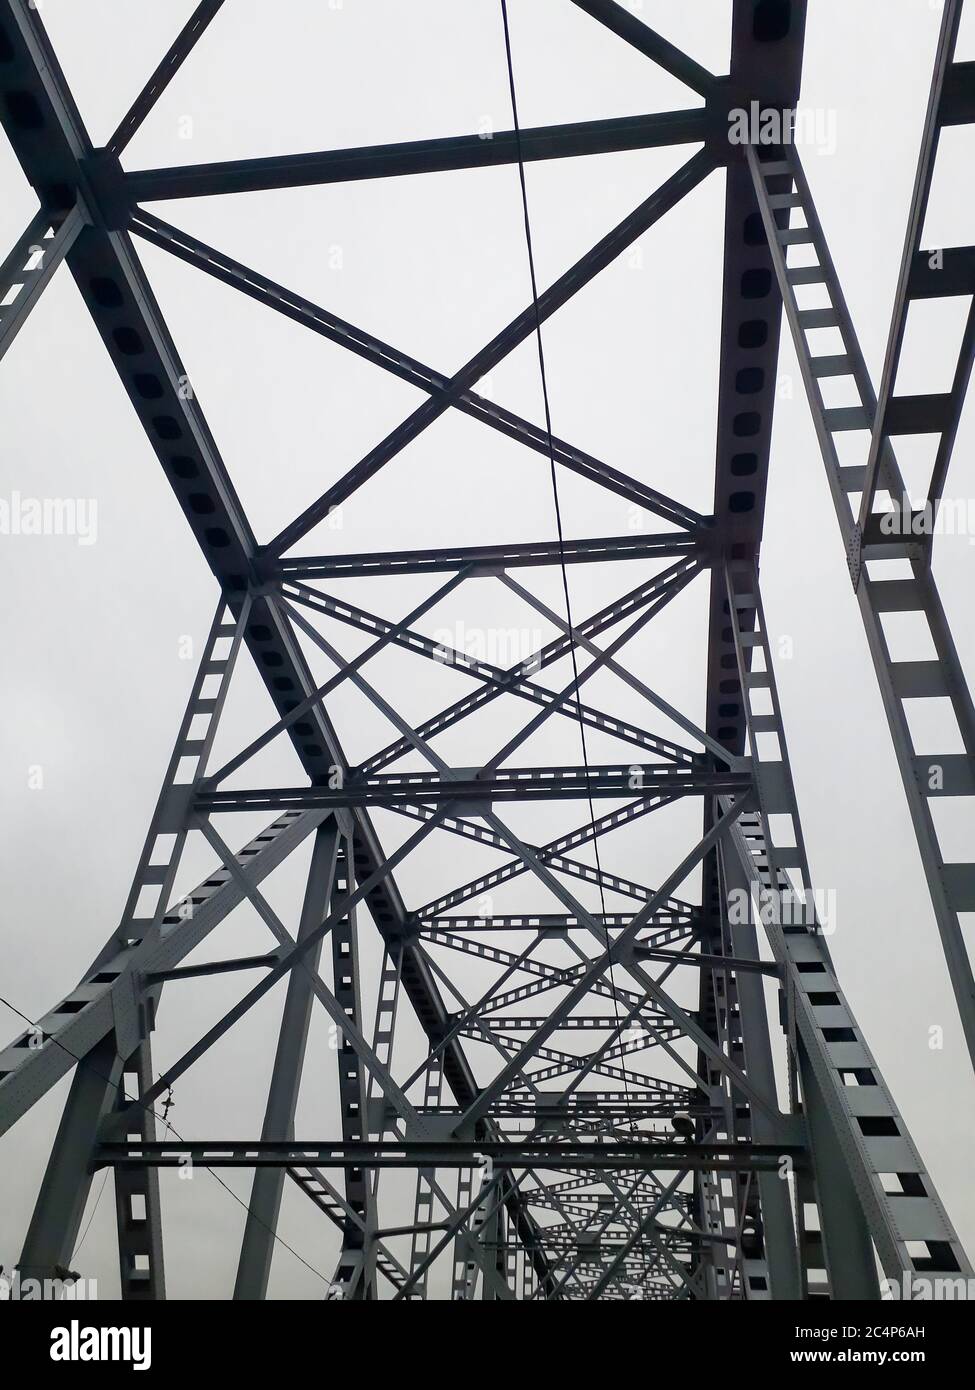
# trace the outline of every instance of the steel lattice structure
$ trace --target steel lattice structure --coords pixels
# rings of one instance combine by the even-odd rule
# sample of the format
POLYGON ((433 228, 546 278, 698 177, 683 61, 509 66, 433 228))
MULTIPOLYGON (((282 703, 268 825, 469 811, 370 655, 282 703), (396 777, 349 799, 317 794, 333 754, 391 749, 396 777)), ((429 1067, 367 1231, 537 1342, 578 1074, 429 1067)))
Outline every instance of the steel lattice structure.
POLYGON ((933 796, 975 797, 975 714, 932 574, 930 536, 887 534, 883 496, 905 492, 892 446, 898 433, 938 437, 930 500, 940 497, 975 353, 974 306, 949 391, 915 398, 894 390, 907 310, 916 299, 975 293, 975 246, 922 250, 923 221, 942 127, 975 121, 975 65, 953 60, 962 2, 947 0, 883 377, 875 395, 794 143, 732 144, 728 116, 756 101, 789 131, 800 88, 805 0, 734 0, 730 74, 713 76, 614 0, 567 0, 686 85, 694 99, 686 111, 320 153, 124 173, 119 156, 222 5, 202 2, 105 148, 93 147, 36 12, 26 0, 4 0, 0 8, 0 119, 41 205, 1 270, 0 353, 64 260, 220 589, 217 609, 121 921, 76 987, 0 1056, 0 1131, 5 1131, 73 1068, 73 1080, 21 1256, 21 1272, 48 1276, 70 1263, 95 1172, 113 1169, 123 1297, 165 1297, 159 1168, 184 1163, 255 1170, 234 1292, 243 1299, 265 1296, 286 1178, 342 1235, 333 1289, 346 1298, 734 1299, 877 1298, 880 1277, 971 1275, 971 1267, 838 981, 813 900, 758 579, 782 309, 798 355, 967 1042, 975 1056, 975 989, 957 914, 975 909, 975 863, 943 863, 929 804, 933 796), (686 162, 467 363, 448 377, 162 221, 144 203, 666 146, 691 146, 686 162), (714 514, 704 516, 478 394, 479 381, 716 168, 727 178, 714 514), (424 392, 424 402, 273 540, 260 544, 238 498, 137 256, 142 238, 424 392), (301 555, 308 533, 442 415, 455 409, 661 520, 660 533, 386 553, 301 555), (261 1136, 159 1139, 156 1111, 171 1085, 280 981, 284 1000, 261 1136), (700 728, 627 667, 627 643, 696 580, 710 585, 706 727, 700 728), (507 669, 426 636, 423 615, 477 578, 506 588, 558 634, 507 669), (614 833, 688 797, 702 804, 701 833, 655 888, 618 877, 585 857, 614 833), (258 976, 190 1050, 160 1074, 152 1064, 152 1036, 184 978, 237 970, 258 976), (446 665, 469 681, 469 692, 415 727, 370 680, 369 661, 391 646, 424 660, 430 685, 446 665), (500 865, 420 906, 403 902, 395 872, 430 836, 500 851, 500 865), (311 1014, 318 1005, 338 1027, 339 1112, 331 1139, 294 1134, 311 1014), (531 567, 612 565, 638 561, 643 578, 596 611, 573 617, 543 603, 524 580, 531 567), (209 757, 235 666, 249 661, 278 713, 268 731, 217 770, 209 757), (364 762, 350 763, 330 715, 330 694, 349 681, 398 732, 364 762), (518 732, 490 757, 447 763, 437 740, 497 700, 522 711, 518 732), (337 580, 374 575, 430 576, 429 597, 403 616, 384 617, 331 594, 337 580), (619 746, 618 759, 535 766, 518 754, 535 730, 561 721, 619 746), (245 901, 255 908, 273 938, 265 955, 183 963, 245 901), (965 752, 916 756, 905 701, 949 699, 965 752), (307 841, 313 846, 304 897, 291 930, 261 894, 262 881, 307 841), (511 829, 508 802, 579 802, 574 829, 536 845, 511 829), (248 761, 276 738, 289 741, 306 775, 301 785, 272 789, 247 782, 248 761), (649 729, 586 702, 584 684, 609 671, 643 700, 649 729), (931 637, 930 660, 892 661, 882 621, 889 613, 917 614, 931 637), (545 888, 552 910, 483 914, 475 903, 526 874, 545 888), (195 891, 173 900, 176 874, 187 837, 204 837, 220 864, 195 891), (361 933, 375 924, 384 950, 375 1016, 366 1016, 358 959, 361 933), (416 1174, 411 1221, 383 1215, 386 1169, 416 1174), (268 827, 234 853, 213 818, 260 810, 268 827), (419 1068, 399 1056, 397 1021, 411 1009, 429 1047, 419 1068), (409 821, 408 836, 389 852, 372 824, 376 807, 409 821), (836 436, 856 430, 869 442, 866 465, 842 464, 836 436), (853 384, 859 404, 829 408, 821 383, 838 376, 853 384), (338 623, 370 641, 350 662, 328 640, 338 623), (474 960, 491 981, 475 999, 459 967, 474 960), (311 643, 336 669, 321 685, 305 655, 311 643), (578 675, 549 685, 544 672, 571 655, 578 675), (822 355, 809 334, 831 328, 843 346, 822 355), (686 744, 651 732, 656 714, 684 732, 686 744), (693 981, 694 1011, 674 999, 676 980, 693 981), (768 987, 777 985, 782 1029, 768 1020, 768 987), (656 1078, 653 1060, 667 1057, 682 1080, 656 1078), (580 886, 601 891, 602 911, 585 907, 580 886), (788 1106, 777 1100, 776 1064, 788 1078, 788 1106), (700 902, 678 892, 699 871, 700 902), (733 900, 772 910, 735 914, 733 900))

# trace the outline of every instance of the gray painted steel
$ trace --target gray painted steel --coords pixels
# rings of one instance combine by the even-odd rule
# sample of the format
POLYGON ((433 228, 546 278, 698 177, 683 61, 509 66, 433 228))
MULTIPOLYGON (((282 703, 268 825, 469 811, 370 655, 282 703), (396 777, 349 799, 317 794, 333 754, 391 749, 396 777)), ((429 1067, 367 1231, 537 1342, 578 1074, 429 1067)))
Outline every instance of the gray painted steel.
POLYGON ((914 299, 975 291, 975 247, 948 248, 935 276, 919 242, 941 127, 975 120, 973 66, 953 61, 962 0, 946 6, 878 403, 795 149, 733 145, 727 116, 746 98, 788 115, 799 96, 805 0, 734 0, 730 74, 713 76, 615 0, 573 0, 581 12, 687 85, 703 103, 683 111, 376 147, 124 173, 118 158, 172 76, 219 17, 220 0, 201 2, 104 149, 93 147, 33 5, 0 0, 0 119, 40 206, 0 270, 0 356, 64 261, 220 589, 216 612, 121 921, 77 988, 0 1054, 0 1133, 75 1069, 21 1257, 22 1272, 47 1277, 69 1266, 95 1171, 112 1170, 123 1298, 164 1298, 164 1215, 157 1170, 188 1163, 254 1169, 234 1295, 266 1297, 286 1176, 340 1235, 329 1298, 538 1300, 877 1298, 878 1278, 968 1276, 972 1268, 840 985, 817 917, 759 590, 758 572, 782 308, 795 342, 965 1032, 975 1056, 975 986, 957 915, 975 907, 975 865, 942 862, 928 802, 932 795, 975 796, 975 713, 930 569, 930 543, 885 537, 875 507, 877 488, 903 492, 890 438, 909 429, 939 436, 930 500, 939 500, 975 354, 975 309, 971 309, 949 395, 899 398, 894 385, 908 307, 914 299), (141 202, 495 165, 683 143, 702 147, 453 376, 426 365, 156 217, 141 202), (707 517, 479 395, 476 384, 706 177, 721 169, 727 185, 714 512, 707 517), (421 390, 423 403, 267 545, 259 545, 197 399, 180 391, 183 366, 137 256, 135 235, 421 390), (291 554, 318 522, 452 409, 645 510, 671 529, 654 534, 342 555, 291 554), (178 1079, 284 978, 288 978, 261 1135, 254 1140, 158 1139, 157 1108, 178 1079), (627 644, 705 573, 710 591, 706 716, 703 729, 629 670, 627 644), (557 637, 507 668, 427 639, 420 619, 474 577, 506 587, 556 630, 557 637), (625 879, 586 858, 611 834, 687 797, 701 803, 701 834, 656 886, 625 879), (260 978, 162 1073, 151 1060, 164 986, 217 973, 260 978), (414 727, 370 681, 369 662, 391 646, 470 677, 474 690, 414 727), (437 831, 505 853, 502 865, 411 909, 399 894, 395 871, 437 831), (336 1029, 340 1116, 332 1137, 296 1137, 295 1114, 317 1005, 336 1029), (583 617, 550 609, 510 571, 631 562, 620 598, 583 617), (275 706, 269 729, 218 769, 209 758, 235 666, 252 660, 275 706), (566 719, 630 746, 631 763, 530 766, 517 749, 536 730, 566 719), (448 765, 435 740, 500 700, 523 705, 528 722, 483 766, 448 765), (327 592, 334 580, 396 574, 434 576, 439 587, 406 617, 384 617, 327 592), (328 714, 331 694, 347 680, 395 727, 394 740, 353 766, 328 714), (276 942, 264 955, 180 964, 241 903, 250 903, 276 942), (590 816, 552 842, 526 843, 504 819, 508 801, 587 801, 590 816), (915 757, 903 702, 948 697, 966 751, 915 757), (314 852, 294 937, 261 892, 262 881, 311 835, 314 852), (281 789, 249 785, 247 764, 279 734, 291 743, 308 784, 281 789), (560 911, 479 914, 478 899, 526 874, 546 887, 560 911), (890 660, 883 614, 923 616, 937 656, 922 663, 890 660), (644 704, 646 727, 582 698, 584 684, 601 670, 622 679, 644 704), (360 975, 361 903, 383 939, 378 1003, 368 1018, 360 975), (192 894, 172 900, 187 837, 202 836, 221 864, 192 894), (217 814, 259 809, 275 819, 235 855, 212 822, 217 814), (415 1172, 409 1210, 383 1225, 389 1169, 415 1172), (870 431, 867 467, 841 468, 834 436, 851 428, 870 431), (396 852, 385 853, 369 814, 376 807, 412 821, 396 852), (851 378, 861 404, 827 410, 819 384, 825 376, 851 378), (371 645, 347 662, 325 635, 332 622, 368 635, 371 645), (630 901, 630 910, 587 911, 572 889, 579 882, 630 901), (301 648, 309 640, 335 664, 336 675, 317 686, 301 648), (837 327, 843 354, 813 355, 807 332, 837 327), (461 966, 475 963, 495 977, 474 999, 461 966), (873 567, 892 558, 908 561, 911 578, 879 579, 873 567), (560 687, 538 677, 570 655, 574 678, 560 687), (692 980, 699 1007, 679 1006, 670 977, 692 980), (828 308, 802 309, 798 289, 824 285, 828 308), (684 901, 678 890, 700 868, 701 902, 684 901), (658 713, 681 729, 681 742, 652 730, 658 713), (792 820, 792 844, 776 841, 772 817, 792 820), (795 267, 791 246, 813 247, 816 265, 795 267), (678 1067, 680 1082, 653 1075, 656 1056, 678 1067), (569 964, 553 965, 539 949, 555 940, 569 964), (777 1094, 775 1056, 784 1059, 789 1096, 777 1094), (778 990, 780 1019, 768 1017, 769 988, 778 990), (424 771, 401 771, 406 754, 420 756, 424 771))

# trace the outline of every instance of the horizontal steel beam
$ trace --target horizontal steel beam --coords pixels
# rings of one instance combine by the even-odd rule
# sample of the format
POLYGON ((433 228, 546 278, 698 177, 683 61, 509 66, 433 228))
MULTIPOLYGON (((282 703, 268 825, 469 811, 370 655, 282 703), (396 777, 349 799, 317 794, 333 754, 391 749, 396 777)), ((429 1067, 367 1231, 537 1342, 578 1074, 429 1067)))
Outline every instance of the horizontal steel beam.
POLYGON ((486 803, 499 801, 631 796, 634 788, 645 795, 704 796, 744 793, 753 785, 748 773, 713 772, 676 765, 648 765, 634 764, 609 767, 497 769, 479 778, 475 770, 447 776, 437 773, 379 774, 341 786, 217 791, 198 795, 194 807, 204 815, 271 808, 282 810, 452 801, 486 803))
POLYGON ((764 974, 774 978, 781 977, 781 969, 775 963, 729 956, 714 955, 703 953, 690 954, 682 951, 666 950, 637 944, 633 949, 633 957, 638 960, 651 960, 663 963, 691 966, 705 970, 723 970, 764 974))
POLYGON ((475 573, 499 572, 507 568, 654 558, 675 558, 688 555, 700 556, 706 563, 709 553, 698 537, 677 533, 635 535, 503 545, 287 558, 277 562, 272 575, 282 579, 331 579, 403 573, 448 572, 471 566, 475 573))
POLYGON ((407 1168, 430 1167, 462 1168, 477 1167, 489 1158, 495 1169, 629 1170, 664 1171, 699 1169, 710 1171, 778 1171, 786 1158, 798 1169, 807 1165, 807 1150, 801 1145, 763 1145, 744 1143, 702 1144, 665 1144, 649 1142, 605 1143, 510 1143, 493 1141, 451 1142, 235 1141, 103 1142, 96 1151, 95 1165, 127 1168, 144 1166, 171 1167, 192 1164, 206 1168, 317 1165, 324 1167, 407 1168))
MULTIPOLYGON (((562 934, 574 931, 590 931, 588 923, 567 914, 524 913, 501 916, 471 917, 444 915, 423 918, 420 934, 429 937, 449 933, 499 933, 511 931, 531 931, 538 934, 562 934)), ((651 921, 663 940, 660 928, 680 927, 680 938, 693 934, 693 925, 701 918, 700 909, 690 907, 682 912, 664 908, 653 914, 651 921)), ((622 929, 628 925, 631 915, 623 913, 591 913, 590 918, 603 928, 622 929)), ((668 930, 666 937, 670 940, 671 934, 668 930)))
MULTIPOLYGON (((618 1117, 626 1119, 635 1116, 649 1115, 669 1118, 674 1112, 685 1113, 692 1107, 695 1115, 721 1114, 718 1108, 698 1105, 699 1094, 690 1087, 680 1087, 675 1095, 667 1091, 654 1092, 622 1090, 616 1093, 616 1099, 605 1099, 596 1094, 590 1097, 584 1093, 568 1096, 557 1105, 544 1108, 544 1118, 558 1121, 584 1117, 618 1117)), ((527 1119, 538 1115, 538 1105, 534 1095, 520 1100, 509 1095, 494 1105, 491 1112, 493 1118, 527 1119)), ((444 1116, 461 1115, 460 1107, 443 1106, 435 1107, 417 1107, 417 1113, 444 1116)))
POLYGON ((535 161, 707 141, 716 127, 713 117, 702 108, 524 129, 518 136, 514 130, 337 150, 137 171, 124 175, 124 195, 132 203, 305 186, 510 164, 520 159, 535 161))
POLYGON ((203 977, 211 975, 271 967, 276 964, 279 958, 276 953, 241 957, 225 960, 208 962, 161 971, 146 973, 145 982, 147 986, 184 979, 203 977))

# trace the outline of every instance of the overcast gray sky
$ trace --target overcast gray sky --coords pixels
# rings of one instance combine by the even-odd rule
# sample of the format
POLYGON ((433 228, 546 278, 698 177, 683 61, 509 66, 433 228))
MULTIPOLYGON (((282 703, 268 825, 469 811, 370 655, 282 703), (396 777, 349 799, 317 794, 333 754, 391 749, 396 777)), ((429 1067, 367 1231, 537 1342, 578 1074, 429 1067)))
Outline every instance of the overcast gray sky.
MULTIPOLYGON (((68 274, 58 273, 0 369, 3 495, 95 499, 96 542, 66 537, 0 537, 8 658, 3 677, 3 993, 35 1018, 71 989, 118 920, 194 673, 183 639, 201 646, 217 590, 68 274)), ((845 990, 967 1248, 975 1250, 969 1155, 972 1081, 904 799, 791 343, 783 340, 762 566, 766 613, 772 637, 791 639, 776 667, 814 882, 837 893, 837 930, 830 944, 845 990), (944 1049, 927 1046, 932 1025, 945 1028, 944 1049)), ((498 0, 229 1, 124 155, 128 169, 450 135, 511 126, 498 0)), ((443 372, 454 371, 527 303, 529 288, 516 169, 506 167, 153 205, 154 212, 443 372)), ((545 326, 554 432, 702 512, 712 506, 724 175, 715 173, 545 326)), ((420 393, 140 241, 136 245, 258 539, 265 542, 417 405, 420 393)), ((810 0, 802 101, 831 135, 802 158, 874 379, 879 377, 940 16, 929 0, 810 0)), ((456 412, 444 416, 297 550, 314 553, 555 538, 548 463, 456 412)), ((635 114, 696 104, 693 95, 564 0, 509 0, 522 125, 635 114)), ((106 139, 193 7, 189 0, 44 0, 42 16, 96 145, 106 139)), ((684 147, 532 164, 527 174, 540 285, 547 284, 689 157, 684 147)), ((184 1136, 258 1134, 282 994, 271 994, 176 1086, 172 1119, 184 1136)), ((187 1184, 163 1175, 170 1296, 226 1297, 232 1289, 243 1211, 204 1174, 187 1184)), ((707 581, 700 579, 632 647, 632 668, 691 718, 703 723, 707 581)), ((16 1261, 67 1083, 61 1083, 1 1141, 0 1264, 16 1261)), ((648 884, 663 879, 700 829, 697 802, 655 815, 607 840, 605 867, 648 884)), ((643 0, 641 16, 715 73, 727 71, 730 2, 643 0)), ((175 1060, 240 993, 232 976, 168 988, 153 1045, 158 1070, 175 1060)), ((924 243, 971 243, 971 128, 945 133, 924 243)), ((479 579, 427 617, 425 632, 555 632, 493 582, 479 579)), ((470 688, 460 676, 393 651, 367 671, 407 718, 418 720, 470 688)), ((957 347, 956 306, 937 305, 909 329, 900 390, 945 389, 957 347)), ((499 860, 453 837, 439 837, 397 877, 412 908, 499 860)), ((664 526, 565 472, 558 483, 567 538, 664 526)), ((938 538, 934 562, 966 670, 973 673, 970 537, 938 538)), ((296 1131, 322 1139, 338 1133, 328 1028, 316 1015, 296 1131)), ((214 755, 214 767, 270 722, 269 701, 243 658, 214 755)), ((287 1185, 280 1233, 314 1268, 331 1274, 336 1248, 329 1223, 287 1185)), ((542 424, 536 350, 530 341, 492 374, 483 394, 542 424)), ((569 568, 574 617, 593 612, 653 569, 632 564, 569 568)), ((432 587, 425 580, 373 578, 329 586, 372 612, 399 619, 432 587)), ((344 686, 329 707, 353 760, 390 741, 387 722, 344 686)), ((106 1192, 75 1263, 111 1297, 117 1288, 113 1201, 106 1192)), ((472 766, 526 720, 497 704, 488 719, 437 745, 450 762, 472 766)), ((0 248, 14 243, 37 203, 5 141, 0 148, 0 248)), ((577 806, 505 808, 507 822, 537 844, 585 818, 577 806)), ((611 676, 599 674, 586 698, 668 735, 674 731, 611 676)), ((244 907, 197 956, 266 950, 267 932, 244 907)), ((321 1297, 321 1279, 279 1247, 272 1274, 272 1296, 321 1297)), ((518 761, 579 761, 577 732, 553 719, 518 761)), ((270 903, 294 927, 307 846, 267 882, 270 903)), ((277 742, 238 785, 294 784, 297 767, 277 742)), ((972 496, 972 410, 959 433, 947 495, 972 496)), ((539 909, 551 900, 525 877, 493 910, 539 909)), ((517 577, 561 612, 558 572, 537 569, 517 577)), ((378 934, 361 914, 366 998, 374 998, 378 934)), ((971 858, 972 824, 944 827, 947 858, 971 858)), ((413 823, 383 812, 375 823, 388 849, 410 834, 413 823)), ((190 888, 213 862, 191 841, 179 884, 190 888)), ((240 843, 267 818, 240 816, 220 833, 240 843)), ((333 625, 323 632, 347 656, 362 650, 357 635, 333 625)), ((406 1024, 403 1073, 421 1056, 416 1025, 406 1024)), ((443 959, 470 994, 488 978, 443 959)), ((620 746, 592 738, 592 762, 617 760, 620 746)), ((970 12, 956 57, 975 58, 970 12)), ((0 1026, 12 1037, 21 1025, 0 1010, 0 1026)), ((249 1173, 225 1177, 244 1196, 249 1173)), ((329 666, 306 646, 320 680, 329 666)))

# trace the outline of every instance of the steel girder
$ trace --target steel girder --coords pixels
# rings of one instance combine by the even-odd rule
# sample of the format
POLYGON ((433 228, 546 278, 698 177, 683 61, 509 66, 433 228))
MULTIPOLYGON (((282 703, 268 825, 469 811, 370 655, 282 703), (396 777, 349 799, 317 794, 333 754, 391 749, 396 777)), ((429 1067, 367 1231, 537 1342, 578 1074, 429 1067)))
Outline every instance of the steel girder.
POLYGON ((958 359, 948 393, 917 397, 894 393, 910 303, 919 298, 972 295, 975 279, 939 278, 943 259, 954 266, 972 258, 972 248, 922 252, 920 242, 940 130, 944 124, 975 121, 975 66, 952 61, 962 5, 946 4, 879 401, 872 385, 811 193, 794 146, 748 151, 749 165, 812 413, 843 542, 904 786, 958 1010, 970 1055, 975 1063, 975 978, 959 915, 975 909, 975 862, 946 862, 931 804, 936 797, 974 797, 975 709, 932 569, 933 525, 915 526, 916 511, 892 448, 893 435, 930 435, 938 441, 926 498, 935 518, 975 355, 975 312, 970 303, 958 359), (951 710, 937 732, 945 751, 917 754, 908 716, 920 703, 930 711, 946 700, 951 710), (893 647, 890 623, 899 615, 914 615, 918 628, 908 657, 893 647), (822 384, 839 380, 853 388, 856 404, 828 407, 822 384), (839 353, 817 353, 808 335, 820 328, 836 329, 842 347, 839 353), (866 438, 865 462, 853 465, 843 444, 853 438, 866 438), (796 266, 789 257, 791 247, 812 248, 814 263, 796 266), (811 286, 825 301, 809 309, 800 298, 811 286), (960 740, 963 752, 948 751, 960 740))
MULTIPOLYGON (((104 150, 93 149, 33 6, 5 0, 0 11, 0 119, 42 206, 3 266, 0 352, 8 346, 60 261, 65 259, 222 593, 123 919, 76 990, 2 1054, 0 1131, 10 1125, 73 1066, 76 1074, 25 1245, 21 1266, 39 1273, 70 1261, 94 1170, 114 1169, 123 1297, 164 1297, 163 1214, 156 1169, 181 1163, 256 1170, 238 1269, 237 1297, 265 1296, 285 1175, 341 1232, 331 1297, 435 1297, 434 1271, 452 1263, 451 1295, 500 1299, 876 1297, 875 1256, 887 1276, 970 1273, 966 1256, 840 989, 815 914, 756 575, 783 300, 818 410, 786 249, 789 207, 803 208, 831 290, 836 278, 794 153, 764 161, 728 143, 728 113, 753 99, 787 114, 797 102, 805 11, 803 0, 735 0, 730 75, 716 79, 614 0, 573 0, 580 9, 685 83, 704 103, 686 111, 532 130, 168 170, 123 172, 118 155, 221 7, 201 3, 104 150), (439 373, 151 215, 138 202, 556 158, 685 142, 704 147, 452 377, 439 373), (477 382, 718 165, 728 179, 714 515, 707 518, 476 394, 477 382), (225 468, 134 250, 132 232, 421 389, 429 399, 267 545, 259 545, 225 468), (285 553, 446 410, 457 409, 664 520, 672 532, 594 540, 300 558, 285 553), (288 984, 262 1136, 256 1141, 157 1140, 155 1106, 175 1080, 285 977, 288 984), (627 668, 627 645, 702 572, 711 572, 706 727, 700 728, 627 668), (425 636, 423 616, 472 578, 489 578, 533 607, 560 635, 507 669, 425 636), (157 1075, 149 1050, 163 984, 235 970, 263 975, 181 1058, 157 1075), (656 889, 604 869, 598 847, 616 830, 689 797, 703 802, 703 832, 656 889), (668 565, 580 623, 547 607, 508 570, 625 560, 668 565), (474 680, 475 691, 414 727, 364 672, 373 657, 398 647, 474 680), (316 1000, 337 1028, 341 1139, 297 1141, 293 1121, 316 1000), (507 857, 504 863, 410 911, 392 872, 422 845, 454 836, 507 857), (228 685, 246 647, 275 703, 277 721, 218 771, 207 766, 228 685), (636 749, 631 764, 522 766, 511 757, 555 715, 636 749), (447 765, 433 741, 507 695, 536 706, 530 721, 486 763, 447 765), (388 620, 324 592, 322 582, 389 573, 450 576, 406 617, 388 620), (354 767, 345 754, 327 700, 346 681, 394 726, 398 737, 354 767), (276 939, 267 954, 184 966, 179 963, 244 900, 276 939), (599 671, 613 674, 687 737, 687 745, 581 701, 580 688, 599 671), (316 850, 294 936, 260 892, 261 881, 312 833, 316 850), (587 801, 589 820, 537 846, 516 833, 496 805, 587 801), (306 788, 219 788, 284 733, 309 780, 306 788), (527 874, 562 911, 456 911, 527 874), (777 1096, 763 979, 779 982, 791 1096, 784 1111, 777 1096), (384 941, 372 1032, 363 1014, 361 903, 384 941), (184 842, 203 837, 218 865, 196 892, 171 901, 184 842), (250 808, 277 812, 270 827, 234 856, 213 817, 250 808), (417 1172, 412 1218, 382 1222, 387 1167, 417 1172), (410 1071, 397 1050, 397 1017, 408 1001, 429 1051, 410 1071), (370 806, 420 822, 394 851, 384 850, 370 806), (326 621, 367 632, 372 644, 350 661, 325 636, 326 621), (553 689, 534 675, 570 656, 573 680, 553 689), (317 685, 301 644, 325 654, 336 673, 317 685), (793 819, 794 848, 775 844, 770 816, 793 819), (569 884, 598 889, 602 910, 588 911, 569 884), (699 994, 693 1013, 674 996, 681 978, 699 994), (700 870, 700 905, 675 895, 700 870), (450 970, 458 955, 478 964, 476 977, 450 970), (331 983, 319 972, 325 938, 331 942, 331 983), (656 1056, 680 1081, 641 1069, 656 1056), (593 797, 623 803, 597 818, 593 797), (609 911, 606 892, 637 904, 609 911), (593 846, 593 866, 569 851, 593 846)), ((870 461, 857 489, 831 477, 836 498, 894 478, 888 440, 905 408, 892 391, 908 298, 933 292, 918 246, 939 127, 973 114, 969 69, 951 61, 960 5, 948 4, 879 409, 875 405, 837 285, 833 301, 872 432, 870 461)), ((889 596, 930 616, 942 665, 892 677, 888 703, 947 684, 964 731, 971 706, 928 572, 911 551, 915 577, 889 596)), ((932 494, 939 495, 972 359, 968 332, 949 402, 932 420, 942 439, 932 494)), ((866 621, 875 587, 860 569, 876 555, 864 519, 850 556, 866 621)), ((938 915, 964 1020, 970 986, 938 915)), ((951 284, 966 287, 970 248, 951 253, 951 284)), ((968 789, 970 761, 950 761, 949 794, 968 789)), ((873 642, 882 689, 888 673, 873 642)))
POLYGON ((255 1141, 162 1142, 106 1143, 96 1150, 96 1162, 138 1169, 148 1162, 156 1166, 177 1166, 188 1157, 202 1166, 234 1166, 281 1168, 294 1165, 296 1159, 329 1167, 473 1167, 488 1157, 495 1168, 517 1169, 539 1167, 569 1171, 633 1170, 635 1166, 675 1172, 688 1168, 776 1171, 783 1157, 802 1165, 805 1160, 804 1146, 760 1146, 751 1144, 740 1146, 641 1144, 530 1144, 451 1141, 440 1145, 419 1143, 355 1144, 259 1140, 255 1141))

